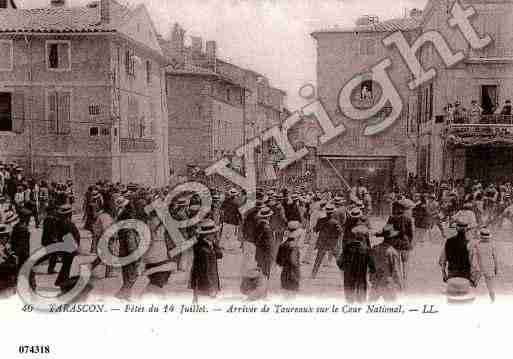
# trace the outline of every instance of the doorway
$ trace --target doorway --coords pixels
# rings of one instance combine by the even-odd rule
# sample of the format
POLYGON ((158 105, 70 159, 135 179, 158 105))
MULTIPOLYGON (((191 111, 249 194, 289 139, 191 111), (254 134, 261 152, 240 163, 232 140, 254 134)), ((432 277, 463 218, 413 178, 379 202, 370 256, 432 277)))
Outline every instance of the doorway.
POLYGON ((483 110, 483 115, 489 115, 494 113, 497 106, 498 100, 498 85, 481 85, 481 106, 483 110))
POLYGON ((509 181, 513 173, 513 148, 507 147, 474 146, 466 149, 466 162, 465 177, 476 179, 485 183, 509 181))

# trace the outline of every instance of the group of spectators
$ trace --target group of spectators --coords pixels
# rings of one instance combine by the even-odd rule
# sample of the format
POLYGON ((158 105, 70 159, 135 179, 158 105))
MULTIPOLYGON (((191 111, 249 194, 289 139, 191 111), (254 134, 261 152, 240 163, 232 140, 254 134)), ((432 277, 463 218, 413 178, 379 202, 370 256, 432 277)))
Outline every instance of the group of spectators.
POLYGON ((512 107, 511 100, 507 99, 503 106, 493 110, 494 106, 490 105, 483 108, 476 100, 472 100, 469 108, 463 107, 460 102, 450 103, 444 108, 447 119, 446 124, 468 124, 491 123, 511 123, 512 107), (501 115, 499 116, 490 116, 492 115, 501 115))

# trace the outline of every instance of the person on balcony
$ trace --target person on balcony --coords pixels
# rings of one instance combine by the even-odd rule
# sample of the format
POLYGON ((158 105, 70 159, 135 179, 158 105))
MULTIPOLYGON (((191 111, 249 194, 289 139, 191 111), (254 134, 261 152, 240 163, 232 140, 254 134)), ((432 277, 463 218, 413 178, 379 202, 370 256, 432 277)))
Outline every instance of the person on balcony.
POLYGON ((452 124, 454 121, 454 107, 450 102, 445 109, 446 110, 447 122, 448 125, 452 124))
POLYGON ((512 114, 512 109, 511 100, 506 100, 504 105, 502 109, 500 114, 506 116, 511 116, 512 114))
POLYGON ((454 105, 453 112, 453 119, 454 117, 453 123, 457 124, 461 124, 464 123, 464 119, 462 111, 462 109, 460 106, 460 102, 458 101, 456 101, 454 105))
POLYGON ((470 124, 477 124, 480 122, 482 113, 483 113, 483 110, 476 100, 472 100, 471 102, 471 106, 469 120, 470 118, 470 124))

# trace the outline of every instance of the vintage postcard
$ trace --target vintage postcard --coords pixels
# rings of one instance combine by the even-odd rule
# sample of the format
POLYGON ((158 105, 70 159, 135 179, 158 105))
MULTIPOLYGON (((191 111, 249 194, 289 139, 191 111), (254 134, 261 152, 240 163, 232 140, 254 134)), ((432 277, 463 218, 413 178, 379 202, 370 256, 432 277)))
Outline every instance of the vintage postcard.
POLYGON ((500 319, 507 314, 513 283, 513 0, 0 0, 0 302, 2 358, 89 358, 179 355, 229 355, 224 347, 236 352, 233 356, 333 356, 345 342, 344 355, 383 355, 390 349, 395 355, 433 357, 414 343, 432 343, 437 334, 448 355, 477 355, 480 340, 501 341, 500 319))

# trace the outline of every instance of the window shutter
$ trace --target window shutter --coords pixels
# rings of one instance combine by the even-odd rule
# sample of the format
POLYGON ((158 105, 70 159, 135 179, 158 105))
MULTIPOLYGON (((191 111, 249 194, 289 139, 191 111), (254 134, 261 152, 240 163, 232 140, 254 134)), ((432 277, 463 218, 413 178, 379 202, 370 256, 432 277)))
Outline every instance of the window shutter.
POLYGON ((130 74, 131 60, 130 52, 128 49, 125 53, 125 65, 126 73, 129 74, 130 74))
POLYGON ((70 53, 69 48, 69 44, 67 43, 59 43, 58 46, 58 60, 59 68, 66 69, 70 68, 70 59, 69 57, 70 53))
POLYGON ((156 123, 157 119, 156 106, 154 102, 150 102, 150 108, 149 129, 150 133, 149 134, 151 138, 155 138, 154 137, 156 133, 156 123))
POLYGON ((12 56, 11 58, 12 50, 11 43, 9 42, 0 42, 0 69, 10 69, 12 66, 12 56))
POLYGON ((12 119, 13 132, 20 134, 24 131, 25 114, 24 109, 24 93, 20 92, 13 94, 12 101, 13 114, 12 119))
POLYGON ((58 113, 59 129, 59 133, 64 134, 69 134, 71 129, 70 122, 70 93, 59 93, 58 113))
POLYGON ((47 112, 48 128, 50 133, 57 133, 57 93, 55 92, 48 92, 48 107, 47 112))

